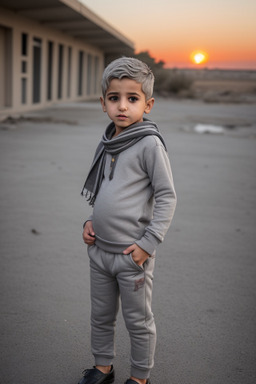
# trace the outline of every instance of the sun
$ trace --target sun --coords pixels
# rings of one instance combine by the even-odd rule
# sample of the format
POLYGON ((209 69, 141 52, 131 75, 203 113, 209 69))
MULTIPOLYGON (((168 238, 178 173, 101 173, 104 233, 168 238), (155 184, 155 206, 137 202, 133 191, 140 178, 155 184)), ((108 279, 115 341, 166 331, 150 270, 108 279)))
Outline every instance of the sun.
POLYGON ((201 51, 193 51, 190 56, 190 59, 193 63, 197 65, 204 64, 208 61, 208 54, 206 52, 199 50, 201 51))

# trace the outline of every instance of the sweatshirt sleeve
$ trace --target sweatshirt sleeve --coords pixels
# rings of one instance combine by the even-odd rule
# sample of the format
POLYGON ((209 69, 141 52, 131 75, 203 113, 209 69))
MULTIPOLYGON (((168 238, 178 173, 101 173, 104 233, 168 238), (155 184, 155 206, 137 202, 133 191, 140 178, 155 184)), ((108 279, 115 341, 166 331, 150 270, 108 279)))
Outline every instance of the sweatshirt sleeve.
POLYGON ((174 213, 176 205, 176 192, 175 192, 172 174, 169 158, 167 152, 158 138, 155 138, 156 145, 151 148, 146 149, 144 152, 144 163, 153 189, 155 201, 152 219, 149 224, 145 229, 144 235, 141 239, 136 241, 136 244, 152 256, 157 246, 164 240, 164 237, 171 223, 174 213))
POLYGON ((92 221, 93 218, 93 214, 92 214, 88 217, 90 218, 87 218, 85 222, 83 224, 83 229, 88 221, 92 221))

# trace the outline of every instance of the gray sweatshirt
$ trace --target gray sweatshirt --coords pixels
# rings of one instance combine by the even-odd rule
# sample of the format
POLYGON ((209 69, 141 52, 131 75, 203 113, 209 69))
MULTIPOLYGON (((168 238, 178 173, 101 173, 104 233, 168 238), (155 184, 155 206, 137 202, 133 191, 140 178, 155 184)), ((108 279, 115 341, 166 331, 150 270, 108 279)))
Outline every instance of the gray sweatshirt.
POLYGON ((114 253, 122 253, 129 245, 135 243, 152 256, 158 244, 162 242, 171 222, 176 206, 176 197, 169 159, 161 140, 155 136, 146 136, 131 147, 120 153, 116 165, 113 179, 109 180, 109 174, 111 170, 111 155, 107 153, 103 181, 95 202, 93 213, 91 218, 96 238, 96 245, 106 251, 114 253))

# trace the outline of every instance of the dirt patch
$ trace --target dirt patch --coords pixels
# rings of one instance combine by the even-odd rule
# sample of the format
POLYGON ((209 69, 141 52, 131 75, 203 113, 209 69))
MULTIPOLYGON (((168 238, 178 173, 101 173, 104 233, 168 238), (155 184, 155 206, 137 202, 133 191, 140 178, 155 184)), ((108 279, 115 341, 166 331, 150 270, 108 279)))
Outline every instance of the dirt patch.
POLYGON ((221 79, 223 80, 215 80, 203 79, 201 80, 195 80, 192 86, 191 90, 195 98, 201 99, 206 102, 215 102, 238 103, 256 103, 256 80, 241 80, 237 79, 229 80, 221 79))
POLYGON ((27 122, 42 123, 62 124, 69 125, 78 125, 77 121, 73 121, 65 119, 59 119, 54 117, 48 116, 25 116, 13 117, 9 116, 0 122, 0 130, 11 130, 16 128, 19 123, 27 122))
POLYGON ((178 69, 174 72, 179 76, 181 75, 190 80, 191 86, 186 89, 180 89, 180 91, 173 95, 173 98, 187 98, 201 100, 208 103, 245 103, 252 104, 256 103, 256 71, 230 70, 215 70, 203 69, 199 70, 183 69, 178 69))

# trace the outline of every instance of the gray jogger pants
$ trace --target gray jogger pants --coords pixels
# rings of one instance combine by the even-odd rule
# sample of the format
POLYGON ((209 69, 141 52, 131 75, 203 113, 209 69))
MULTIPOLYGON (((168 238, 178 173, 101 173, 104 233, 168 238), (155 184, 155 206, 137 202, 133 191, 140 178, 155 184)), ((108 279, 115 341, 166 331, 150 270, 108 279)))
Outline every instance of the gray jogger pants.
POLYGON ((156 332, 154 318, 151 309, 153 277, 154 263, 154 258, 149 258, 142 267, 137 265, 133 260, 131 255, 115 254, 106 252, 94 245, 88 248, 88 252, 90 259, 91 287, 91 336, 92 352, 95 358, 96 365, 111 365, 115 356, 114 335, 115 326, 119 305, 119 297, 121 297, 122 310, 125 323, 130 336, 131 344, 131 375, 137 378, 146 379, 149 377, 150 370, 153 366, 156 340, 156 332))

